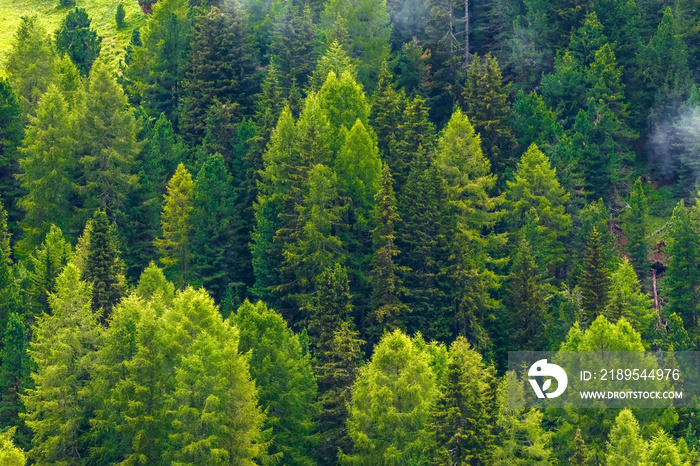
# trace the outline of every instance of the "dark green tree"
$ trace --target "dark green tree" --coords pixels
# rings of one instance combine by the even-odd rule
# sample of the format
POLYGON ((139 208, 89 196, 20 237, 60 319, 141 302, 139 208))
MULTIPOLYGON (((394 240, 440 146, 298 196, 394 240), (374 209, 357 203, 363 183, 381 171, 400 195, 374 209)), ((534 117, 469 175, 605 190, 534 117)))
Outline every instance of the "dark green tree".
POLYGON ((254 73, 255 65, 253 54, 244 29, 243 12, 235 2, 227 2, 221 8, 214 6, 208 11, 196 16, 194 21, 191 50, 188 58, 182 92, 180 133, 191 146, 200 143, 204 135, 205 118, 209 109, 217 99, 224 104, 238 104, 242 113, 250 113, 252 109, 252 99, 257 89, 254 73))
POLYGON ((13 311, 4 322, 4 331, 2 339, 2 349, 0 353, 0 404, 0 429, 4 430, 15 426, 19 428, 15 435, 15 443, 24 446, 29 446, 31 435, 20 416, 24 411, 24 405, 21 398, 25 393, 26 389, 32 387, 32 380, 30 376, 33 368, 28 350, 29 346, 29 334, 27 328, 21 318, 13 311))
POLYGON ((310 340, 314 348, 322 346, 332 339, 334 334, 343 322, 352 322, 353 312, 347 272, 343 266, 337 263, 333 266, 326 268, 319 276, 317 282, 317 295, 309 319, 308 328, 310 340))
POLYGON ((428 111, 423 98, 417 95, 408 105, 404 111, 403 116, 395 131, 395 140, 390 142, 389 154, 385 154, 385 160, 388 165, 395 180, 396 190, 399 196, 414 165, 423 165, 427 156, 434 148, 435 140, 434 127, 428 117, 428 111))
POLYGON ((395 136, 396 130, 401 122, 401 117, 407 104, 405 94, 402 90, 398 90, 388 66, 385 62, 380 73, 378 85, 376 91, 372 94, 371 105, 370 123, 377 136, 378 144, 378 148, 385 158, 389 156, 391 148, 396 143, 395 136))
POLYGON ((599 315, 603 314, 608 301, 608 290, 610 283, 610 273, 605 262, 605 255, 600 234, 596 228, 594 227, 589 236, 586 246, 586 251, 583 261, 583 268, 580 279, 582 310, 585 316, 585 323, 592 323, 599 315))
POLYGON ((545 349, 546 338, 547 306, 547 290, 539 273, 527 239, 521 239, 514 257, 508 280, 505 302, 511 313, 511 319, 512 331, 510 339, 519 351, 541 351, 545 349))
POLYGON ((123 268, 117 246, 117 239, 113 227, 109 222, 105 211, 96 210, 90 222, 89 233, 89 242, 86 257, 85 268, 82 272, 82 279, 91 284, 92 294, 92 307, 95 312, 99 311, 103 321, 107 321, 112 310, 124 295, 125 289, 124 278, 122 274, 123 268))
POLYGON ((629 199, 629 208, 625 213, 623 225, 623 230, 625 237, 627 250, 634 265, 640 279, 644 279, 647 275, 649 271, 647 259, 648 252, 647 237, 647 228, 649 213, 649 209, 646 197, 641 182, 639 178, 634 183, 629 199))
POLYGON ((571 466, 585 466, 587 463, 587 453, 585 443, 581 434, 581 430, 577 429, 574 441, 574 453, 569 462, 571 466))
POLYGON ((125 14, 126 16, 125 9, 122 1, 117 6, 116 12, 115 15, 115 20, 117 27, 117 29, 120 29, 124 27, 125 23, 125 14))
POLYGON ((668 245, 666 251, 669 255, 669 261, 666 276, 666 295, 669 302, 663 311, 668 315, 675 313, 683 318, 684 326, 689 333, 693 334, 698 326, 698 285, 700 281, 700 270, 698 266, 698 238, 692 227, 686 208, 682 199, 674 209, 669 230, 668 245))
POLYGON ((60 26, 55 33, 56 37, 56 47, 60 54, 67 54, 83 76, 87 76, 94 62, 100 54, 102 37, 98 36, 94 30, 90 29, 91 21, 85 9, 81 8, 76 8, 67 14, 60 26))
POLYGON ((281 7, 272 20, 271 42, 269 50, 270 60, 275 65, 281 76, 281 84, 286 96, 294 83, 304 89, 308 80, 314 69, 317 59, 315 47, 317 39, 313 21, 313 12, 308 4, 297 0, 284 0, 281 7))
POLYGON ((18 147, 23 140, 22 109, 19 102, 19 97, 15 93, 8 80, 0 78, 0 196, 5 200, 12 231, 18 230, 16 224, 21 218, 17 201, 21 195, 19 183, 16 177, 20 170, 18 161, 19 157, 18 147))

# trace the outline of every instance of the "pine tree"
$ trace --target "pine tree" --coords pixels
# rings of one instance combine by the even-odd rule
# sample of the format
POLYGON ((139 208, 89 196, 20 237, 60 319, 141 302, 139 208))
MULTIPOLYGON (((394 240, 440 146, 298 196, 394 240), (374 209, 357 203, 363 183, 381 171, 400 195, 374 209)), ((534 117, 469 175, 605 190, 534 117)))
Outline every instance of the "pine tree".
POLYGON ((501 72, 496 58, 488 54, 482 59, 476 56, 471 60, 468 70, 464 93, 465 112, 469 117, 476 131, 480 134, 485 157, 490 161, 495 173, 500 174, 504 173, 507 168, 514 168, 515 162, 514 157, 515 139, 509 126, 510 107, 507 102, 508 87, 503 85, 501 72))
POLYGON ((538 271, 528 241, 523 238, 519 244, 514 257, 508 280, 506 303, 512 311, 511 317, 513 332, 510 339, 519 350, 536 351, 544 350, 547 315, 546 288, 542 282, 542 278, 538 271))
POLYGON ((99 208, 103 210, 113 219, 123 212, 125 200, 129 192, 138 185, 138 177, 132 173, 132 165, 139 148, 136 138, 137 129, 133 110, 128 108, 126 96, 116 81, 108 64, 100 60, 93 67, 85 84, 86 99, 76 122, 76 130, 81 163, 83 170, 83 179, 79 189, 84 199, 84 207, 87 213, 99 208))
POLYGON ((586 247, 586 251, 583 262, 583 269, 580 279, 580 283, 582 298, 582 307, 586 317, 586 322, 593 322, 598 315, 603 314, 609 300, 608 292, 610 284, 610 273, 605 263, 605 257, 600 235, 597 229, 594 227, 589 236, 586 247))
POLYGON ((352 401, 348 423, 348 432, 353 441, 355 452, 351 455, 343 454, 340 458, 341 464, 381 464, 389 462, 406 463, 417 461, 430 439, 429 426, 429 415, 438 395, 434 373, 430 365, 428 352, 422 351, 408 336, 397 330, 385 336, 376 347, 371 361, 361 369, 352 391, 352 401))
POLYGON ((252 304, 246 300, 238 309, 233 321, 240 332, 239 351, 242 355, 252 350, 252 355, 249 362, 251 376, 256 382, 259 403, 267 413, 266 426, 272 428, 272 448, 267 454, 282 453, 282 461, 288 464, 314 465, 313 456, 316 438, 315 431, 316 406, 315 402, 317 387, 309 356, 303 354, 299 339, 287 326, 281 315, 270 309, 262 302, 252 304))
POLYGON ((56 280, 72 256, 71 246, 64 236, 60 228, 52 224, 43 243, 29 257, 27 298, 29 315, 33 317, 49 312, 48 296, 55 291, 56 280))
POLYGON ((485 465, 490 463, 494 440, 490 420, 490 416, 493 409, 492 388, 494 381, 493 371, 485 365, 480 354, 471 347, 464 337, 459 337, 450 346, 448 357, 447 375, 432 413, 431 429, 435 434, 437 445, 435 457, 449 464, 485 465))
POLYGON ((649 212, 647 200, 639 177, 635 182, 630 193, 629 204, 630 208, 626 213, 623 225, 627 249, 634 264, 639 277, 643 279, 648 273, 648 265, 647 260, 648 250, 646 237, 649 212))
POLYGON ((90 29, 91 21, 86 11, 81 8, 76 8, 68 13, 55 33, 56 37, 56 47, 60 54, 67 54, 83 76, 87 76, 94 62, 100 54, 102 39, 94 30, 90 29))
POLYGON ((7 57, 5 67, 11 84, 19 99, 22 109, 22 122, 26 124, 28 116, 35 114, 40 98, 48 89, 50 84, 54 83, 58 73, 56 57, 50 43, 50 38, 46 30, 39 22, 37 16, 27 16, 22 18, 15 34, 12 49, 7 57))
POLYGON ((351 389, 359 371, 362 360, 361 346, 364 342, 359 339, 358 333, 349 322, 345 321, 333 332, 332 338, 316 349, 313 362, 318 385, 320 411, 319 418, 319 437, 317 449, 317 456, 319 464, 335 464, 338 451, 350 451, 352 447, 352 442, 348 436, 347 426, 348 408, 351 398, 351 389))
POLYGON ((610 274, 610 285, 607 294, 609 300, 604 313, 609 321, 614 322, 623 317, 632 324, 635 330, 643 334, 650 329, 657 317, 651 307, 651 298, 641 291, 641 286, 631 265, 625 257, 616 270, 610 274))
POLYGON ((395 186, 399 197, 413 166, 417 164, 422 165, 426 157, 433 149, 435 141, 434 128, 428 117, 428 110, 425 105, 425 100, 417 95, 408 105, 404 111, 402 119, 395 131, 395 140, 390 143, 389 153, 384 154, 387 163, 396 182, 395 186))
POLYGON ((327 37, 332 37, 331 32, 338 17, 342 18, 347 35, 349 55, 358 62, 358 79, 366 89, 373 90, 376 85, 382 62, 389 58, 390 50, 389 42, 391 31, 390 19, 385 0, 332 0, 325 3, 325 7, 321 17, 320 27, 327 37))
POLYGON ((514 130, 519 147, 528 147, 533 143, 549 154, 563 136, 564 130, 552 109, 545 104, 544 99, 534 91, 526 95, 521 89, 517 94, 512 107, 510 125, 514 130))
POLYGON ((4 323, 4 332, 2 338, 2 350, 0 354, 0 394, 0 429, 5 429, 16 426, 20 429, 15 434, 16 443, 28 444, 30 439, 25 424, 20 418, 20 413, 24 412, 24 405, 20 397, 27 388, 31 388, 31 373, 33 368, 30 357, 27 351, 29 346, 29 334, 27 328, 21 318, 16 313, 12 312, 4 323))
POLYGON ((0 197, 6 200, 6 205, 13 231, 17 229, 15 225, 21 218, 17 201, 21 195, 19 183, 16 177, 19 172, 19 166, 18 162, 19 154, 18 148, 23 139, 22 110, 18 98, 7 79, 0 79, 0 197))
POLYGON ((693 229, 682 199, 674 210, 669 231, 669 239, 666 251, 670 258, 666 275, 667 288, 666 292, 668 303, 664 311, 669 315, 675 313, 682 317, 685 329, 692 334, 698 326, 698 284, 700 280, 700 270, 698 266, 698 238, 693 229))
POLYGON ((391 72, 386 62, 382 66, 382 70, 380 74, 377 89, 372 95, 370 121, 372 127, 377 135, 378 145, 381 154, 386 158, 390 153, 390 149, 395 143, 395 131, 401 121, 401 117, 407 104, 405 94, 402 90, 398 90, 391 72))
POLYGON ((232 177, 225 167, 223 157, 219 154, 214 154, 203 164, 195 180, 191 196, 191 220, 188 220, 192 227, 190 240, 193 272, 216 300, 221 301, 232 284, 243 281, 241 274, 236 272, 246 270, 243 261, 245 254, 245 243, 241 244, 235 240, 240 236, 240 219, 236 218, 235 206, 236 200, 232 187, 232 177))
POLYGON ((28 389, 22 397, 27 412, 21 416, 34 433, 30 458, 39 463, 77 464, 80 459, 87 456, 87 447, 82 436, 89 428, 90 407, 86 391, 92 371, 95 352, 101 341, 98 319, 100 315, 93 312, 90 301, 93 294, 90 284, 80 280, 79 271, 73 264, 69 264, 57 280, 56 293, 49 296, 52 315, 45 315, 40 318, 33 332, 30 353, 36 368, 32 375, 34 389, 28 389))
POLYGON ((618 464, 622 466, 630 466, 642 463, 646 457, 647 444, 641 436, 639 424, 631 410, 625 409, 619 413, 611 430, 609 436, 609 442, 606 448, 606 456, 607 464, 618 464))
POLYGON ((70 136, 72 128, 66 103, 58 88, 52 85, 40 101, 36 117, 32 117, 31 122, 26 130, 19 162, 22 172, 17 176, 26 194, 17 202, 26 214, 21 225, 25 235, 17 247, 23 254, 27 254, 42 241, 51 224, 55 224, 65 231, 69 231, 73 214, 74 172, 75 164, 73 152, 77 142, 70 136))
POLYGON ((284 0, 281 7, 272 20, 271 42, 269 50, 270 60, 277 68, 281 75, 283 89, 290 90, 293 82, 304 89, 316 63, 316 53, 314 46, 317 40, 313 22, 313 12, 308 4, 292 0, 284 0))
POLYGON ((176 285, 181 288, 189 282, 189 267, 192 253, 191 248, 193 224, 192 219, 194 183, 190 174, 181 162, 168 185, 161 220, 163 235, 155 240, 155 244, 161 255, 160 260, 169 271, 176 285))
POLYGON ((107 320, 113 308, 117 304, 124 294, 124 288, 123 265, 119 256, 116 234, 104 211, 96 210, 90 223, 89 232, 89 244, 87 250, 85 266, 82 279, 91 284, 92 292, 92 308, 96 313, 101 309, 100 314, 103 322, 107 320))
POLYGON ((221 9, 215 6, 208 11, 195 17, 193 29, 192 42, 186 69, 181 106, 181 117, 180 132, 189 144, 194 145, 199 144, 204 136, 204 120, 209 108, 217 100, 224 104, 239 104, 241 113, 248 114, 252 109, 252 97, 256 92, 257 84, 254 79, 254 63, 252 50, 245 34, 242 12, 237 4, 232 2, 223 4, 221 9))

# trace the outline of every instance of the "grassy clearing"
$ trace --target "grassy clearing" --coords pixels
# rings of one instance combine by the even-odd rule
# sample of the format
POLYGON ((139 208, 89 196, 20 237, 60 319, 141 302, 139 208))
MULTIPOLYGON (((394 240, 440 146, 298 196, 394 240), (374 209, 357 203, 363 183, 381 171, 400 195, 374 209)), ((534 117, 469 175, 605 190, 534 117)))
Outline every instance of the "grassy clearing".
MULTIPOLYGON (((103 37, 101 54, 117 64, 123 55, 124 48, 130 41, 133 29, 144 23, 145 17, 136 0, 123 0, 126 12, 125 24, 122 29, 117 29, 115 18, 116 11, 119 0, 76 0, 76 6, 86 9, 92 21, 92 27, 103 37)), ((0 0, 0 67, 4 61, 11 47, 15 32, 20 22, 22 16, 37 15, 42 24, 52 33, 56 30, 65 16, 71 8, 59 8, 59 0, 0 0)))

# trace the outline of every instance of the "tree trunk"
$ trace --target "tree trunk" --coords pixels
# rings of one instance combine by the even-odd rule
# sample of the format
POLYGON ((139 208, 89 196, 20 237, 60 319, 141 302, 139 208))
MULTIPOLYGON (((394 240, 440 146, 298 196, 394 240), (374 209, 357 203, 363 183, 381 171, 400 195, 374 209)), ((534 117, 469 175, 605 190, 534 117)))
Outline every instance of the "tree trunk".
POLYGON ((465 69, 469 64, 470 55, 469 38, 469 0, 464 0, 465 20, 465 44, 464 48, 465 54, 465 69))

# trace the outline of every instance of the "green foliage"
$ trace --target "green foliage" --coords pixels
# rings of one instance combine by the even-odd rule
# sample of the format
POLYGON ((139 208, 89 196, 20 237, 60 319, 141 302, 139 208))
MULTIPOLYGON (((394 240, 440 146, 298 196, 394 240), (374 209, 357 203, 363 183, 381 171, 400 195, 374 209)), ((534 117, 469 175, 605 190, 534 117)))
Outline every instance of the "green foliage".
POLYGON ((336 40, 331 43, 323 56, 318 61, 312 75, 311 82, 312 89, 319 89, 325 82, 330 72, 334 72, 337 76, 341 76, 346 72, 350 74, 354 79, 357 75, 357 68, 340 43, 336 40))
POLYGON ((385 154, 385 160, 389 167, 398 187, 403 187, 414 165, 424 166, 426 155, 432 151, 435 141, 434 128, 428 117, 428 111, 423 98, 417 95, 406 107, 401 120, 395 130, 395 140, 390 142, 389 154, 385 154))
POLYGON ((18 98, 7 79, 0 79, 0 196, 5 200, 7 209, 12 223, 16 223, 21 219, 18 210, 17 201, 21 195, 18 181, 16 177, 19 171, 19 166, 18 162, 19 154, 17 149, 23 139, 22 112, 18 98))
MULTIPOLYGON (((29 346, 29 333, 20 316, 12 312, 4 322, 4 332, 2 338, 2 347, 0 363, 0 414, 0 427, 4 430, 16 426, 20 427, 20 432, 15 434, 16 439, 28 444, 28 429, 20 418, 20 413, 24 412, 24 405, 20 397, 24 394, 27 388, 31 388, 31 373, 33 368, 30 357, 27 351, 29 346)), ((0 460, 3 456, 0 452, 0 460)))
POLYGON ((115 21, 118 29, 122 29, 125 25, 125 18, 126 14, 123 3, 121 1, 117 6, 116 12, 115 15, 115 21))
POLYGON ((91 21, 86 11, 80 8, 76 8, 68 13, 60 27, 56 32, 56 48, 60 54, 67 54, 80 72, 84 77, 88 75, 94 62, 100 54, 102 37, 98 36, 94 30, 90 29, 91 21))
POLYGON ((411 463, 417 461, 430 440, 429 415, 439 393, 428 353, 420 350, 410 337, 397 330, 385 336, 376 347, 371 361, 361 369, 352 391, 352 401, 348 423, 348 431, 354 445, 354 453, 350 455, 344 454, 340 458, 342 464, 356 464, 411 463))
POLYGON ((581 434, 581 430, 579 428, 576 432, 574 443, 574 453, 570 460, 570 464, 573 466, 585 466, 587 463, 587 459, 585 443, 581 434))
MULTIPOLYGON (((370 106, 363 92, 361 85, 357 83, 351 73, 345 72, 341 75, 337 75, 331 70, 318 93, 318 103, 326 115, 330 127, 329 144, 335 154, 339 151, 348 131, 355 125, 358 119, 367 129, 370 110, 370 106)), ((300 125, 303 120, 302 114, 300 125)))
POLYGON ((606 448, 606 459, 608 464, 617 464, 626 466, 630 466, 640 464, 644 461, 647 455, 647 442, 641 437, 639 424, 631 410, 625 409, 619 413, 611 430, 609 436, 609 442, 606 448))
POLYGON ((194 183, 190 174, 181 162, 168 185, 161 217, 163 235, 155 240, 155 244, 159 250, 161 256, 160 260, 172 276, 173 280, 180 289, 189 282, 189 267, 192 253, 191 248, 193 226, 192 221, 194 183))
MULTIPOLYGON (((586 246, 586 250, 583 261, 583 268, 580 279, 582 302, 582 310, 581 325, 584 329, 589 322, 594 321, 599 315, 603 314, 611 298, 608 294, 611 286, 610 272, 605 263, 605 255, 600 234, 595 226, 589 235, 586 246)), ((619 308, 615 311, 609 310, 617 319, 621 317, 619 308)), ((618 306, 623 303, 614 303, 613 306, 618 306)), ((616 286, 619 294, 619 282, 616 286)))
POLYGON ((50 312, 48 300, 49 295, 55 292, 56 280, 72 256, 71 246, 64 236, 60 228, 52 224, 43 242, 32 254, 29 259, 27 299, 29 306, 29 315, 36 316, 50 312))
POLYGON ((15 432, 14 427, 0 434, 0 462, 5 465, 10 466, 24 466, 26 463, 26 456, 25 452, 18 448, 13 443, 12 438, 15 432))
POLYGON ((232 322, 240 330, 239 352, 244 354, 251 350, 252 354, 249 361, 251 377, 255 380, 260 404, 267 414, 265 427, 272 428, 272 447, 269 454, 281 453, 281 460, 287 464, 313 465, 315 419, 316 415, 316 383, 309 356, 303 354, 299 339, 289 328, 281 316, 261 302, 253 304, 246 300, 239 308, 232 322))
POLYGON ((395 131, 401 121, 401 117, 407 104, 405 94, 402 90, 398 90, 388 66, 385 62, 379 75, 378 85, 376 91, 372 94, 371 105, 370 124, 377 134, 378 148, 385 158, 390 154, 391 147, 396 143, 395 135, 395 131))
POLYGON ((636 331, 644 334, 651 328, 657 316, 651 308, 651 298, 641 291, 641 286, 629 261, 625 258, 619 265, 617 269, 610 274, 610 282, 607 294, 607 304, 604 313, 609 321, 614 322, 623 317, 630 322, 636 331))
POLYGON ((271 44, 269 50, 270 60, 280 74, 282 87, 288 91, 294 84, 304 88, 316 64, 316 52, 314 48, 317 32, 313 24, 313 12, 308 4, 303 4, 290 0, 284 0, 281 7, 272 18, 271 44))
POLYGON ((647 241, 647 226, 649 213, 649 209, 646 197, 640 179, 637 179, 630 194, 629 203, 630 209, 627 211, 623 228, 627 245, 627 249, 638 273, 641 278, 644 278, 648 272, 647 261, 648 252, 647 241))
POLYGON ((682 317, 685 329, 693 333, 698 326, 698 282, 700 281, 698 265, 698 240, 697 235, 693 230, 690 220, 682 199, 674 210, 672 216, 667 249, 670 258, 666 275, 666 294, 668 302, 664 312, 668 315, 675 313, 682 317))
POLYGON ((660 429, 659 432, 649 441, 648 460, 650 464, 661 464, 669 466, 680 466, 685 463, 682 460, 679 449, 674 440, 667 433, 660 429))

